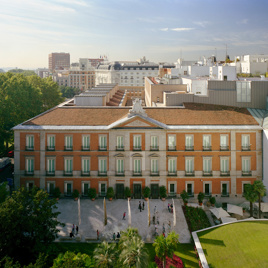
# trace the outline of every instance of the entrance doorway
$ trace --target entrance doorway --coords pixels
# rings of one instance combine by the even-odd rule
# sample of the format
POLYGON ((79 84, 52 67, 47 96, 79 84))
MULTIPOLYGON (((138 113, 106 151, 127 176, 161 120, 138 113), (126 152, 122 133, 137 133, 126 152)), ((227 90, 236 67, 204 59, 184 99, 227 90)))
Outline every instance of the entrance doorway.
POLYGON ((151 193, 152 199, 158 199, 159 195, 159 184, 151 184, 151 193))
POLYGON ((136 199, 140 199, 141 197, 141 184, 133 184, 134 188, 134 198, 136 199))
POLYGON ((118 184, 120 183, 116 184, 116 198, 119 199, 124 199, 124 184, 118 184))

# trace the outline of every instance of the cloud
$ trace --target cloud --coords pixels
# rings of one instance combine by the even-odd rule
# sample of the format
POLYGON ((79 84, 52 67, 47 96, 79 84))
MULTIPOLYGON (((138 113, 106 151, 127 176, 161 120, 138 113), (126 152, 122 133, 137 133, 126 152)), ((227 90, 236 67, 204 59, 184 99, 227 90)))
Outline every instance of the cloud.
POLYGON ((204 28, 210 23, 207 21, 195 21, 197 22, 192 22, 195 24, 204 28))
POLYGON ((57 2, 66 4, 75 5, 88 7, 89 6, 85 1, 75 0, 57 0, 57 2))
POLYGON ((194 28, 173 28, 170 30, 179 32, 182 31, 187 31, 194 30, 194 28))
POLYGON ((247 24, 248 23, 248 19, 243 19, 243 20, 236 22, 239 24, 247 24))
POLYGON ((161 28, 160 31, 168 31, 170 29, 168 28, 161 28))

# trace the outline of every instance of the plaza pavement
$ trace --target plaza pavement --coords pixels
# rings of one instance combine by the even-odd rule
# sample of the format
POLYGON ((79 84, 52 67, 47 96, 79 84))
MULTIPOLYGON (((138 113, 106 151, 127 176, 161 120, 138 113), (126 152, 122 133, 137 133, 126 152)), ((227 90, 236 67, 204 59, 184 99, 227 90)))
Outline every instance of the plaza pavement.
MULTIPOLYGON (((58 236, 69 236, 73 225, 74 224, 79 226, 79 234, 83 243, 86 239, 97 239, 96 231, 99 230, 100 234, 100 239, 111 240, 113 233, 116 233, 126 229, 129 225, 128 201, 121 199, 110 201, 106 200, 107 216, 107 224, 105 227, 103 223, 104 222, 103 199, 98 199, 94 201, 87 199, 80 199, 80 206, 81 224, 79 225, 78 214, 78 201, 74 201, 73 199, 60 199, 57 205, 58 209, 61 213, 58 217, 58 221, 66 224, 65 227, 58 227, 60 231, 58 236), (123 213, 126 212, 126 219, 122 221, 123 213)), ((168 211, 168 203, 172 203, 171 199, 164 201, 157 199, 150 199, 149 202, 151 218, 151 225, 148 227, 148 203, 142 199, 130 199, 131 217, 131 226, 138 229, 144 241, 149 242, 154 242, 155 225, 152 222, 152 218, 154 214, 155 205, 157 211, 156 216, 158 215, 159 220, 158 233, 162 234, 163 226, 163 222, 165 226, 165 234, 173 230, 179 234, 179 239, 180 243, 190 243, 190 234, 182 209, 180 199, 174 199, 176 218, 176 225, 173 227, 173 214, 168 211), (138 208, 140 201, 145 203, 145 208, 140 212, 138 208), (169 220, 171 223, 171 230, 168 225, 168 224, 169 220)))

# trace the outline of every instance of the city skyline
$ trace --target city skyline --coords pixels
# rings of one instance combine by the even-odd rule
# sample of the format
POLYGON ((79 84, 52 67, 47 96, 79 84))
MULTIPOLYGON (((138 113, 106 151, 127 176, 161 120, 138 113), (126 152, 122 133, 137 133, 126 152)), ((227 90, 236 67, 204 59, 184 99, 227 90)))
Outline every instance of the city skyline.
POLYGON ((220 60, 224 60, 227 46, 227 53, 232 57, 244 54, 268 54, 268 35, 266 27, 268 20, 266 15, 268 10, 268 2, 264 0, 250 1, 213 1, 209 0, 201 1, 174 0, 160 1, 121 0, 113 1, 55 0, 51 1, 29 0, 22 1, 16 0, 2 0, 0 15, 0 33, 2 37, 0 41, 0 67, 15 67, 28 69, 42 67, 48 67, 48 54, 54 52, 70 52, 71 62, 77 62, 79 58, 97 58, 101 55, 107 55, 110 60, 135 60, 145 55, 150 61, 163 61, 174 62, 181 56, 186 60, 193 60, 214 55, 220 60))

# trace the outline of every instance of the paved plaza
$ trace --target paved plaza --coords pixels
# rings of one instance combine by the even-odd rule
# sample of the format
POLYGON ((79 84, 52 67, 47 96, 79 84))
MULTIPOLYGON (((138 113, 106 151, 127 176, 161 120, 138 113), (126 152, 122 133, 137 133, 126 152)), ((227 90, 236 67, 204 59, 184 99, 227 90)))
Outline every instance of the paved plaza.
MULTIPOLYGON (((60 230, 59 237, 68 237, 72 229, 73 224, 78 225, 79 227, 79 233, 82 242, 92 239, 92 240, 97 238, 96 231, 99 230, 101 239, 111 240, 113 234, 125 230, 129 225, 128 201, 123 199, 110 201, 106 200, 107 216, 107 225, 104 227, 104 220, 103 199, 98 199, 94 201, 87 199, 80 199, 80 206, 81 224, 79 225, 78 208, 78 202, 71 199, 60 199, 58 202, 58 210, 62 213, 57 217, 60 222, 65 223, 65 227, 59 227, 60 230), (126 219, 122 220, 124 212, 126 212, 126 219)), ((180 243, 190 243, 190 234, 182 209, 180 200, 174 199, 176 222, 174 227, 174 215, 168 211, 168 203, 172 203, 171 198, 165 201, 154 199, 149 200, 151 220, 151 225, 148 227, 148 202, 141 199, 130 200, 131 220, 131 227, 137 228, 144 241, 149 242, 154 242, 155 226, 152 221, 152 220, 156 206, 156 220, 158 217, 159 223, 157 226, 158 234, 162 234, 163 230, 163 223, 165 228, 165 234, 173 230, 179 234, 179 239, 180 243), (139 209, 138 210, 139 201, 144 202, 145 206, 141 213, 139 209), (170 220, 171 224, 171 229, 168 224, 170 220)))

